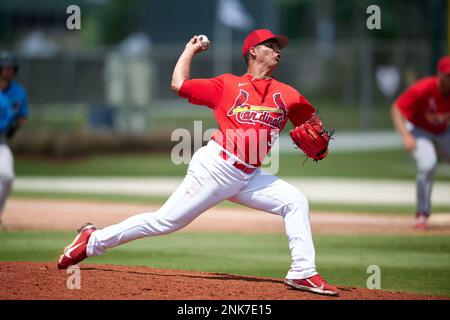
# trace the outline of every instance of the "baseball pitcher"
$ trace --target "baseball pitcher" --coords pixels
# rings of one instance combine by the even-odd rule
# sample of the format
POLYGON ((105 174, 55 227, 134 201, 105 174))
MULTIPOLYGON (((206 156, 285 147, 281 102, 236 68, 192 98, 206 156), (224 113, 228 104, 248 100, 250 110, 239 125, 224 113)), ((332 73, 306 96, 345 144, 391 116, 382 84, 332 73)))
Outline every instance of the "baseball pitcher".
POLYGON ((450 162, 450 130, 449 126, 450 114, 450 55, 440 59, 437 68, 437 75, 421 79, 411 85, 394 103, 391 110, 393 124, 402 137, 405 149, 411 153, 417 164, 416 188, 417 206, 415 228, 424 231, 428 226, 428 221, 431 211, 431 194, 434 176, 439 157, 446 162, 450 162))
POLYGON ((28 115, 28 105, 26 93, 22 86, 13 80, 18 71, 18 63, 17 58, 13 52, 5 51, 0 54, 0 108, 6 109, 5 105, 8 105, 9 112, 0 112, 0 122, 3 122, 0 126, 0 225, 3 210, 6 200, 11 190, 13 181, 15 177, 13 163, 13 156, 10 149, 7 144, 7 140, 12 138, 20 127, 24 124, 28 115))
POLYGON ((108 249, 139 238, 170 233, 185 227, 203 212, 227 199, 236 203, 280 216, 284 219, 285 227, 292 258, 292 263, 285 280, 285 284, 296 289, 329 295, 338 295, 337 288, 327 283, 316 271, 315 254, 310 225, 308 201, 303 193, 285 181, 260 169, 261 164, 279 133, 290 119, 295 127, 290 133, 293 140, 306 155, 318 161, 327 156, 330 133, 325 129, 313 106, 296 90, 271 76, 281 62, 281 49, 288 45, 288 37, 277 35, 266 29, 259 29, 250 33, 243 43, 242 52, 247 65, 247 72, 242 75, 224 74, 210 79, 190 79, 190 68, 193 57, 209 48, 203 37, 195 36, 189 40, 174 69, 171 86, 173 91, 193 104, 206 106, 213 112, 219 127, 208 143, 193 155, 184 180, 163 206, 155 212, 135 215, 118 224, 98 230, 90 223, 83 225, 74 241, 66 247, 58 262, 58 268, 63 269, 79 262, 87 257, 101 255, 108 249))

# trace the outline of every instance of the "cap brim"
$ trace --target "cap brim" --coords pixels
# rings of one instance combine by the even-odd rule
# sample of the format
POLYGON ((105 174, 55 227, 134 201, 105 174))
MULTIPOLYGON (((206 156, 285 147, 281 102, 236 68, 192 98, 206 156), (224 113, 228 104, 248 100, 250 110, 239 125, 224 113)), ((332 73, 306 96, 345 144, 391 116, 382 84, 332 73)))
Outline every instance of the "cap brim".
POLYGON ((288 47, 288 41, 289 43, 288 37, 281 35, 277 35, 277 36, 273 38, 276 39, 278 43, 279 48, 281 49, 286 47, 287 45, 288 47))

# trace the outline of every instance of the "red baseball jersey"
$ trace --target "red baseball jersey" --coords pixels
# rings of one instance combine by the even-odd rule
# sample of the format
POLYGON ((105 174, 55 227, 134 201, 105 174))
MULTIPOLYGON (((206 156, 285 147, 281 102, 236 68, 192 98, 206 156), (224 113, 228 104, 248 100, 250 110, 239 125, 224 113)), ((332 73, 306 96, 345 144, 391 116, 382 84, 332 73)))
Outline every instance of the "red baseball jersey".
POLYGON ((438 134, 442 133, 447 129, 450 118, 450 95, 443 96, 440 91, 438 85, 438 76, 422 78, 410 86, 395 102, 395 103, 402 113, 411 123, 428 131, 438 134))
POLYGON ((315 108, 295 89, 273 78, 255 78, 249 74, 238 76, 230 74, 224 74, 214 78, 185 80, 179 91, 179 96, 187 98, 191 104, 204 105, 213 109, 219 128, 211 137, 224 148, 246 163, 257 167, 259 167, 271 148, 273 140, 284 128, 289 118, 295 127, 305 122, 315 112, 315 108))

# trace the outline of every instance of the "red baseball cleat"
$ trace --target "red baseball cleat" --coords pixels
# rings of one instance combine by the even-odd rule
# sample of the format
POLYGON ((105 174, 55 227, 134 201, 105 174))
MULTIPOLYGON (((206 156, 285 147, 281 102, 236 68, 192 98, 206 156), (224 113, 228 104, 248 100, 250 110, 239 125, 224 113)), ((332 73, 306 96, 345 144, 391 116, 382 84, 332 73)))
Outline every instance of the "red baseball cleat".
POLYGON ((72 243, 65 248, 63 254, 61 255, 57 265, 58 269, 67 269, 69 266, 78 264, 78 263, 87 258, 86 249, 87 244, 91 235, 96 229, 92 223, 84 223, 77 231, 78 233, 72 243))
POLYGON ((415 225, 415 229, 417 230, 424 231, 428 229, 428 214, 424 213, 417 213, 416 216, 415 225))
POLYGON ((329 284, 318 274, 313 276, 305 279, 285 279, 284 283, 288 286, 299 290, 308 291, 319 294, 337 296, 339 296, 339 292, 337 288, 329 284))

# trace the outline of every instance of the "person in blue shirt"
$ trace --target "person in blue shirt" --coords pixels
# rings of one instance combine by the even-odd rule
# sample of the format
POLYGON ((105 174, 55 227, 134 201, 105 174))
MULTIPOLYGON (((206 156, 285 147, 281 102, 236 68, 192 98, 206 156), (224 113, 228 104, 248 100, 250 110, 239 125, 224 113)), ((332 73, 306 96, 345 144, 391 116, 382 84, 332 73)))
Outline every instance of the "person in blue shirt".
POLYGON ((24 88, 13 79, 16 77, 18 70, 18 62, 15 54, 8 51, 0 53, 0 89, 4 95, 8 97, 14 113, 12 121, 10 123, 7 133, 7 138, 12 138, 17 130, 24 125, 28 116, 28 101, 27 94, 24 88))
POLYGON ((13 118, 13 112, 8 97, 2 93, 1 89, 0 91, 0 142, 4 142, 3 141, 2 137, 6 137, 6 134, 9 129, 10 124, 13 118))
POLYGON ((17 74, 19 65, 16 55, 9 51, 0 52, 0 104, 3 108, 0 108, 0 226, 3 211, 6 200, 12 188, 12 185, 15 177, 14 170, 13 155, 7 143, 8 140, 12 139, 19 128, 24 125, 28 116, 28 101, 26 92, 23 87, 14 80, 17 74))

